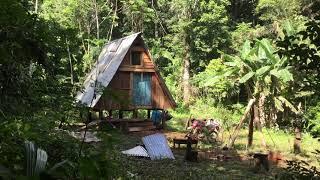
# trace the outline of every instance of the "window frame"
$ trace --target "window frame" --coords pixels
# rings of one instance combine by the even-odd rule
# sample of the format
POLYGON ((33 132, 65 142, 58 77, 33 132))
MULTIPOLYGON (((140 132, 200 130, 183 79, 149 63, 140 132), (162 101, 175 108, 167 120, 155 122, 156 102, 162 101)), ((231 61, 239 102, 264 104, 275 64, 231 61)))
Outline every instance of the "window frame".
POLYGON ((133 66, 137 66, 142 67, 143 65, 143 59, 142 61, 143 57, 143 51, 135 51, 131 50, 130 53, 130 65, 133 66), (140 64, 138 65, 134 65, 132 60, 133 60, 132 56, 133 58, 133 53, 139 53, 140 54, 139 58, 140 56, 139 60, 140 58, 140 64))

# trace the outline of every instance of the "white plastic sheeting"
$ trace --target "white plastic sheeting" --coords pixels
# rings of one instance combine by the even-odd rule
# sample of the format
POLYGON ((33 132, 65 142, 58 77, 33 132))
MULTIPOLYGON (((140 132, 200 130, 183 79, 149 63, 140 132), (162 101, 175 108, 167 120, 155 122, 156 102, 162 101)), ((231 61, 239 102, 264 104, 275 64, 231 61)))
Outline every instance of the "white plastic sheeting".
POLYGON ((107 87, 110 82, 115 74, 130 47, 134 41, 141 33, 136 33, 129 36, 119 39, 112 41, 105 45, 100 54, 97 62, 94 67, 88 75, 84 83, 84 86, 82 91, 78 93, 76 97, 76 101, 89 107, 94 107, 100 98, 101 97, 103 88, 107 87))
POLYGON ((148 153, 144 147, 140 146, 137 146, 135 147, 125 151, 122 151, 122 153, 127 155, 130 156, 146 157, 150 157, 148 153))
POLYGON ((143 137, 142 140, 144 144, 151 159, 151 160, 166 159, 175 159, 171 150, 169 146, 166 138, 164 134, 156 133, 158 134, 155 134, 143 137))

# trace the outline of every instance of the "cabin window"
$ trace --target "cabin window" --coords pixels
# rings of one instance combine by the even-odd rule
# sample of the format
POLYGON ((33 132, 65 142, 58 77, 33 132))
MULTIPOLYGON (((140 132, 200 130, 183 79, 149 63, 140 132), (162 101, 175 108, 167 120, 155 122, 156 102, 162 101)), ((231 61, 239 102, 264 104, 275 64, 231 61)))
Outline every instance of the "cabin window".
POLYGON ((142 53, 137 51, 133 51, 132 53, 131 51, 131 64, 134 65, 141 65, 141 59, 142 53))

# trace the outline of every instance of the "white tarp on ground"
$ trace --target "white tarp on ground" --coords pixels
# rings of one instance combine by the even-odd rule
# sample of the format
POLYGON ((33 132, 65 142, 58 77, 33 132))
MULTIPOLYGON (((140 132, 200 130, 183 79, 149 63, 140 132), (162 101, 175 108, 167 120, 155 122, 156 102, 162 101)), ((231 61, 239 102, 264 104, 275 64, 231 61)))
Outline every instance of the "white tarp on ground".
POLYGON ((142 138, 143 144, 144 144, 151 159, 151 160, 166 159, 175 159, 171 150, 169 146, 166 138, 164 134, 157 133, 152 135, 146 136, 142 138))
POLYGON ((148 154, 148 153, 144 147, 141 146, 137 146, 135 147, 125 151, 122 151, 122 153, 127 155, 130 156, 146 157, 151 157, 148 154))

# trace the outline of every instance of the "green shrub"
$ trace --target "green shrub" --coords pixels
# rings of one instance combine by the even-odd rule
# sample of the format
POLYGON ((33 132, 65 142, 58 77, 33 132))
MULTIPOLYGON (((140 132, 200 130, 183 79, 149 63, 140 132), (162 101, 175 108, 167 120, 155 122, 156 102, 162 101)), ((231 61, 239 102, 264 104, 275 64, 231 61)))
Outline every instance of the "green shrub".
POLYGON ((214 103, 210 102, 210 100, 204 99, 198 99, 194 104, 187 107, 180 105, 173 111, 169 112, 174 116, 172 120, 168 122, 168 125, 172 128, 176 130, 183 130, 184 127, 186 122, 189 118, 204 119, 215 119, 219 120, 222 124, 223 128, 228 129, 233 125, 238 123, 240 119, 243 114, 244 110, 245 107, 241 104, 236 104, 229 106, 225 106, 221 105, 219 106, 215 106, 214 103))
POLYGON ((320 136, 320 102, 315 106, 310 108, 305 115, 305 117, 307 121, 307 128, 313 136, 318 137, 320 136))

